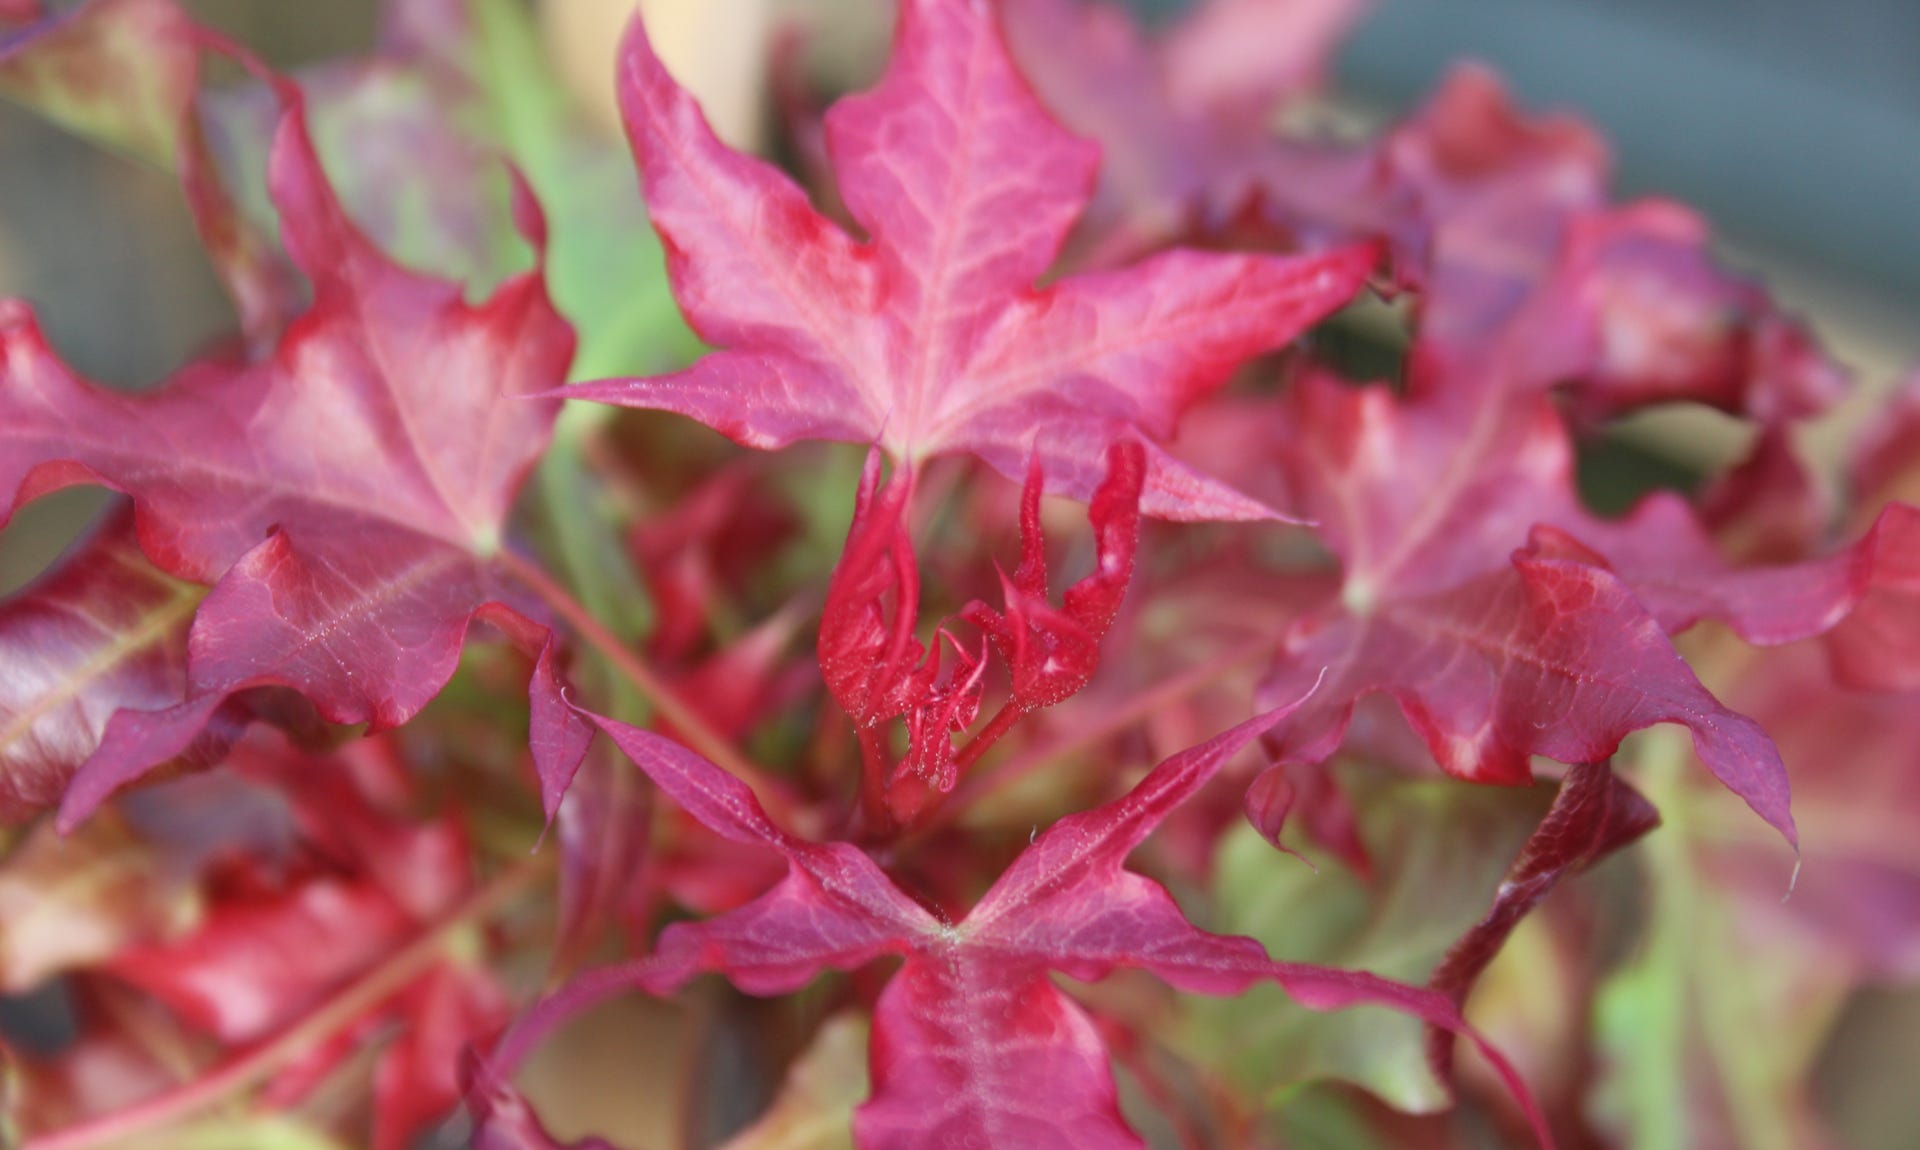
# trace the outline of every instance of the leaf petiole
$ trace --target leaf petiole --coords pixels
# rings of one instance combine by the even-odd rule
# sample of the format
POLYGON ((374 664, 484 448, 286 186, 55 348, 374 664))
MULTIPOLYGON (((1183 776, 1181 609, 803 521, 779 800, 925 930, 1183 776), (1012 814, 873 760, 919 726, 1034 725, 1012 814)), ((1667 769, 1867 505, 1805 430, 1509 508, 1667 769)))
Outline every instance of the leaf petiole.
POLYGON ((504 570, 540 597, 639 692, 687 745, 749 785, 773 813, 786 813, 791 808, 787 789, 750 762, 666 681, 638 652, 611 632, 599 619, 537 564, 505 548, 495 558, 504 570))

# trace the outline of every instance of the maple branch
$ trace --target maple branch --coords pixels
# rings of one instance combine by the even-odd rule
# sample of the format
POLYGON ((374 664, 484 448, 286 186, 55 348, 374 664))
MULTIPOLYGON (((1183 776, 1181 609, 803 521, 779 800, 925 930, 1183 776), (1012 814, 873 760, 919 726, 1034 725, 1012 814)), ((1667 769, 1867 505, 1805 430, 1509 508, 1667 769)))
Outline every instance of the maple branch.
POLYGON ((749 761, 666 681, 638 652, 614 634, 572 594, 536 564, 505 548, 495 557, 503 568, 533 591, 573 627, 576 632, 614 667, 648 702, 684 743, 750 786, 772 814, 779 814, 788 808, 785 789, 749 761))
POLYGON ((202 1077, 132 1105, 22 1143, 19 1150, 93 1150, 171 1125, 259 1084, 330 1039, 414 981, 445 956, 448 936, 501 910, 553 868, 553 852, 527 856, 500 873, 402 949, 352 981, 274 1037, 238 1055, 202 1077))

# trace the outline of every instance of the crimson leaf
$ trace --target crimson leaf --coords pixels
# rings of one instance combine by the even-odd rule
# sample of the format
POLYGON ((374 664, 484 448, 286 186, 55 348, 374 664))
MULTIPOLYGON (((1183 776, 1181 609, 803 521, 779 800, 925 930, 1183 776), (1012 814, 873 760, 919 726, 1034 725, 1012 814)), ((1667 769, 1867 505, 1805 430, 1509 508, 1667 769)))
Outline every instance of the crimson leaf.
POLYGON ((1763 290, 1720 269, 1707 258, 1707 226, 1684 208, 1656 200, 1609 208, 1610 155, 1602 139, 1579 119, 1565 115, 1530 117, 1514 106, 1496 76, 1475 66, 1454 71, 1418 113, 1386 135, 1379 146, 1392 183, 1417 201, 1432 238, 1420 310, 1422 346, 1416 351, 1415 389, 1484 390, 1513 383, 1512 373, 1488 371, 1474 358, 1504 340, 1503 356, 1528 364, 1530 385, 1569 384, 1578 411, 1602 416, 1649 402, 1690 399, 1768 420, 1813 415, 1842 395, 1845 377, 1763 290))
MULTIPOLYGON (((232 695, 259 686, 291 686, 306 694, 329 721, 387 727, 410 719, 452 675, 469 621, 478 614, 542 656, 534 681, 534 745, 552 809, 584 743, 556 694, 550 635, 533 620, 500 564, 504 520, 523 476, 545 446, 558 404, 522 399, 562 380, 574 341, 534 273, 513 278, 480 306, 467 306, 455 285, 408 273, 374 250, 342 212, 314 155, 297 89, 280 84, 285 109, 271 153, 269 180, 289 252, 314 285, 314 305, 288 327, 271 357, 258 363, 202 361, 149 394, 117 395, 77 378, 53 356, 24 305, 0 300, 0 523, 20 503, 75 482, 101 482, 133 497, 141 549, 169 575, 214 586, 196 617, 189 643, 187 699, 167 711, 121 711, 76 777, 62 807, 63 825, 73 825, 114 789, 186 749, 232 695)), ((521 196, 522 229, 538 248, 543 235, 537 207, 521 196)))
MULTIPOLYGON (((1254 940, 1213 935, 1193 926, 1160 884, 1122 868, 1125 859, 1173 809, 1203 786, 1229 758, 1284 715, 1282 707, 1158 764, 1129 794, 1100 808, 1067 817, 1036 838, 960 923, 943 922, 903 893, 867 855, 848 844, 803 841, 772 823, 744 783, 669 740, 595 715, 592 719, 677 803, 722 836, 745 845, 769 845, 787 860, 787 877, 755 901, 715 918, 668 926, 650 959, 594 973, 541 1009, 499 1054, 507 1062, 560 1016, 627 986, 668 994, 703 972, 720 972, 749 994, 793 992, 825 969, 851 970, 888 954, 906 959, 879 998, 871 1043, 874 1095, 856 1114, 856 1141, 868 1150, 962 1144, 1140 1148, 1143 1144, 1120 1117, 1105 1044, 1085 1011, 1055 987, 1050 971, 1088 982, 1125 968, 1145 969, 1181 991, 1230 996, 1261 982, 1276 982, 1311 1010, 1381 1004, 1477 1039, 1444 997, 1362 973, 1272 961, 1254 940)), ((1506 1063, 1481 1043, 1531 1115, 1532 1103, 1506 1063)))
MULTIPOLYGON (((567 395, 687 414, 752 447, 771 448, 808 438, 877 443, 902 465, 946 453, 974 453, 1010 477, 1038 457, 1054 489, 1085 499, 1099 482, 1106 446, 1133 431, 1164 439, 1185 407, 1218 386, 1245 358, 1279 347, 1353 295, 1375 259, 1364 245, 1310 260, 1176 250, 1124 271, 1076 277, 1038 288, 1091 189, 1096 151, 1049 120, 1006 53, 989 0, 909 0, 902 8, 893 60, 878 88, 834 106, 825 126, 840 190, 854 219, 871 239, 858 240, 818 213, 785 175, 716 141, 690 96, 669 77, 636 21, 625 44, 619 94, 654 222, 666 242, 675 293, 697 333, 720 350, 673 376, 588 383, 567 395)), ((1182 519, 1265 518, 1267 509, 1150 448, 1144 508, 1149 514, 1182 519)))
POLYGON ((1352 390, 1318 377, 1303 380, 1293 396, 1290 426, 1307 429, 1290 439, 1282 454, 1302 512, 1319 520, 1323 537, 1344 563, 1339 597, 1291 626, 1267 689, 1274 698, 1296 697, 1326 667, 1325 685, 1273 739, 1283 757, 1315 762, 1336 750, 1361 695, 1389 693, 1444 770, 1470 780, 1513 783, 1530 779, 1529 757, 1538 753, 1572 763, 1604 759, 1632 731, 1662 721, 1687 725, 1704 764, 1793 842, 1786 775, 1774 748, 1757 724, 1722 707, 1701 685, 1627 582, 1586 558, 1515 549, 1538 522, 1565 526, 1586 537, 1624 538, 1637 533, 1673 538, 1692 526, 1683 508, 1667 501, 1651 503, 1628 525, 1603 525, 1581 511, 1572 489, 1570 444, 1554 408, 1540 397, 1466 410, 1445 398, 1401 402, 1383 389, 1352 390))
POLYGON ((130 515, 116 515, 37 584, 0 606, 0 762, 0 823, 21 822, 58 802, 75 766, 90 756, 113 713, 119 709, 165 707, 180 699, 185 687, 188 626, 203 591, 159 571, 141 555, 134 540, 130 515))
POLYGON ((1101 181, 1078 238, 1087 262, 1097 267, 1194 229, 1218 232, 1248 211, 1313 248, 1360 235, 1384 235, 1413 247, 1414 206, 1385 185, 1374 148, 1330 146, 1282 138, 1273 131, 1280 109, 1316 88, 1337 43, 1365 5, 1355 0, 1205 0, 1157 38, 1143 32, 1123 5, 1102 0, 1025 0, 1003 7, 1009 40, 1050 110, 1069 128, 1100 143, 1101 181))

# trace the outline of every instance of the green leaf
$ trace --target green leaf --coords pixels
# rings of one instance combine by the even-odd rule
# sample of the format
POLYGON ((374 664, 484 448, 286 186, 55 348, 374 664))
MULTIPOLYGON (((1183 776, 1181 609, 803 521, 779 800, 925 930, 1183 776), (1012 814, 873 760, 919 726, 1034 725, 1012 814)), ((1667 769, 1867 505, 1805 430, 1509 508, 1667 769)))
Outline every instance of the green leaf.
POLYGON ((596 137, 576 120, 541 51, 541 38, 523 6, 511 0, 479 0, 474 9, 476 40, 472 65, 488 104, 491 134, 522 169, 546 209, 552 234, 547 277, 557 306, 578 328, 582 342, 572 371, 575 380, 658 371, 689 361, 701 348, 680 316, 667 282, 661 246, 646 218, 630 156, 619 142, 596 137))
POLYGON ((1664 823, 1645 844, 1651 914, 1646 937, 1631 960, 1602 984, 1594 1014, 1601 1071, 1590 1110, 1597 1123, 1637 1150, 1680 1150, 1707 1145, 1756 1150, 1798 1150, 1832 1143, 1817 1121, 1808 1091, 1816 1061, 1859 972, 1819 933, 1794 928, 1784 889, 1762 899, 1720 881, 1733 872, 1713 864, 1713 855, 1742 839, 1766 839, 1766 832, 1730 793, 1693 785, 1686 738, 1660 729, 1630 744, 1664 823))
MULTIPOLYGON (((1361 969, 1415 983, 1424 982, 1449 945, 1483 916, 1509 864, 1550 803, 1552 786, 1520 790, 1475 787, 1444 779, 1411 781, 1345 767, 1340 770, 1358 815, 1359 831, 1377 871, 1371 884, 1315 849, 1306 850, 1319 872, 1277 851, 1252 827, 1242 825, 1222 839, 1214 889, 1220 915, 1216 930, 1258 938, 1276 958, 1361 969)), ((1419 1022, 1371 1008, 1321 1016, 1295 1006, 1277 989, 1263 988, 1231 1000, 1193 1000, 1181 1049, 1274 1106, 1286 1105, 1300 1084, 1330 1078, 1360 1084, 1401 1110, 1424 1113, 1446 1107, 1450 1098, 1427 1067, 1419 1022)))
POLYGON ((114 1143, 116 1150, 345 1150, 344 1144, 294 1120, 276 1115, 256 1115, 242 1117, 211 1119, 189 1123, 114 1143))

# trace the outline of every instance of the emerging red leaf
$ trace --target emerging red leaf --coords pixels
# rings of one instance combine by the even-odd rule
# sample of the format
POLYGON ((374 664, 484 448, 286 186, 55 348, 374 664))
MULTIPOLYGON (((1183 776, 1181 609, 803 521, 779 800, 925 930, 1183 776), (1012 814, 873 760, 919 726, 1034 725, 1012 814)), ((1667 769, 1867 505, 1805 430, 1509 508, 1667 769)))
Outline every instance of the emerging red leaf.
POLYGON ((904 517, 911 494, 911 474, 898 472, 882 489, 878 454, 870 454, 861 482, 846 546, 830 580, 819 632, 819 663, 828 691, 857 727, 864 729, 910 710, 930 686, 925 648, 915 636, 919 595, 918 571, 904 517))
POLYGON ((1023 711, 1050 706, 1078 692, 1091 677, 1097 663, 1100 642, 1117 613, 1131 577, 1140 532, 1139 513, 1146 468, 1145 452, 1137 443, 1124 442, 1109 450, 1107 477, 1094 495, 1088 511, 1096 537, 1096 570, 1064 591, 1063 606, 1056 610, 1048 600, 1044 539, 1040 527, 1041 469, 1037 460, 1030 472, 1021 506, 1022 558, 1012 577, 1002 577, 1004 614, 978 602, 967 605, 962 616, 986 631, 1007 663, 1012 677, 1012 702, 1023 711))
MULTIPOLYGON (((725 838, 770 846, 787 859, 788 876, 759 899, 717 918, 667 927, 652 958, 589 976, 543 1008, 500 1054, 508 1063, 547 1026, 572 1010, 628 986, 668 994, 700 973, 718 971, 750 994, 779 994, 797 989, 825 969, 851 970, 890 953, 906 960, 879 998, 872 1041, 873 1098, 856 1112, 856 1138, 865 1150, 962 1144, 1142 1147, 1120 1117, 1105 1045, 1084 1010, 1054 985, 1050 971, 1088 982, 1125 968, 1144 969, 1183 991, 1234 995, 1259 982, 1277 982, 1306 1007, 1320 1011, 1376 1003, 1474 1037, 1444 997, 1360 973, 1272 961, 1253 940, 1212 935, 1193 926, 1161 885, 1122 868, 1125 859, 1171 811, 1211 778, 1223 763, 1284 715, 1282 707, 1160 763, 1126 797, 1062 820, 1037 838, 960 923, 945 923, 901 892, 867 855, 849 845, 804 842, 771 823, 745 785, 686 749, 655 735, 596 716, 595 720, 673 800, 725 838)), ((1487 1052, 1532 1114, 1524 1087, 1490 1048, 1487 1052)))
MULTIPOLYGON (((625 44, 619 94, 654 222, 666 242, 676 294, 698 334, 721 350, 674 376, 585 384, 567 395, 686 413, 748 445, 769 449, 808 437, 877 444, 906 469, 936 454, 972 452, 1011 477, 1038 457, 1052 489, 1085 499, 1098 483, 1105 449, 1131 432, 1165 439, 1181 411, 1253 354, 1280 347, 1355 293, 1375 259, 1363 246, 1309 260, 1176 250, 1124 271, 1071 278, 1039 288, 1091 186, 1095 152, 1049 120, 1008 58, 988 0, 909 0, 902 8, 893 61, 877 89, 833 107, 825 125, 841 194, 869 241, 857 240, 816 212, 786 176, 717 142, 688 94, 669 77, 636 21, 625 44)), ((1181 519, 1262 518, 1268 510, 1149 447, 1144 510, 1181 519)))
MULTIPOLYGON (((196 615, 189 646, 187 701, 169 711, 122 711, 76 777, 61 814, 69 827, 114 789, 186 749, 232 695, 259 686, 294 686, 331 722, 395 726, 414 715, 452 675, 469 621, 478 614, 542 657, 535 679, 535 743, 552 808, 584 742, 555 694, 551 639, 497 563, 506 516, 521 479, 546 445, 557 403, 522 399, 562 380, 574 341, 534 274, 515 277, 477 308, 463 303, 458 286, 414 275, 391 264, 361 236, 335 200, 310 144, 297 91, 282 85, 286 109, 273 146, 269 178, 289 252, 314 285, 314 305, 287 332, 271 358, 253 365, 214 361, 193 365, 153 393, 120 396, 76 378, 52 355, 24 306, 0 301, 0 522, 21 502, 75 482, 100 482, 133 496, 142 550, 169 575, 215 586, 196 615)), ((522 222, 536 247, 542 241, 537 209, 526 199, 522 222)))
POLYGON ((880 488, 878 451, 869 454, 845 551, 831 579, 819 636, 820 666, 829 691, 856 726, 867 772, 862 791, 868 819, 880 817, 879 801, 884 795, 895 822, 911 822, 935 796, 953 790, 959 769, 973 762, 1031 710, 1054 705, 1084 688, 1098 663, 1099 645, 1125 595, 1138 542, 1146 453, 1138 443, 1124 440, 1107 450, 1108 472, 1088 509, 1096 537, 1096 569, 1066 590, 1061 608, 1049 603, 1040 507, 1044 480, 1038 459, 1031 465, 1021 504, 1022 557, 1012 577, 1001 574, 1002 611, 973 600, 956 616, 980 628, 1008 666, 1010 693, 993 720, 956 753, 951 737, 973 725, 980 712, 986 666, 985 642, 977 656, 961 644, 943 622, 930 652, 915 635, 920 575, 904 519, 915 476, 901 471, 880 488), (891 773, 883 776, 887 752, 880 725, 895 716, 906 716, 908 752, 891 773), (954 652, 951 670, 942 670, 942 644, 954 652))

